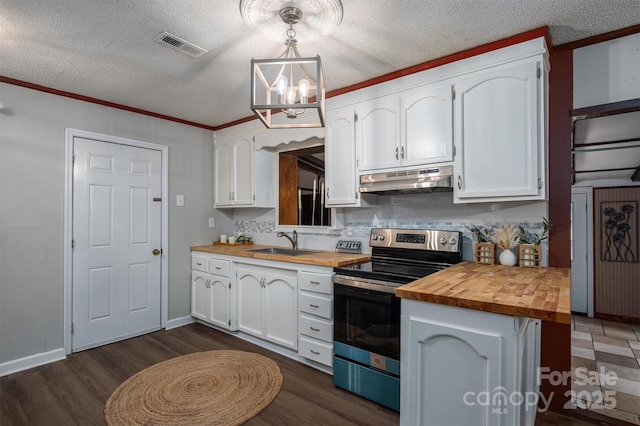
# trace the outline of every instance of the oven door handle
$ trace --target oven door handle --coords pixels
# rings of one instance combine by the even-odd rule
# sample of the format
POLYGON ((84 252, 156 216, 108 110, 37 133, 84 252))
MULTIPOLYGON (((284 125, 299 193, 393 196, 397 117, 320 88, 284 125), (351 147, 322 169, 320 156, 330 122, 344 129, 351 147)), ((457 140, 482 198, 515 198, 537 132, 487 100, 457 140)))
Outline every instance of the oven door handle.
POLYGON ((360 288, 388 293, 395 294, 395 291, 401 284, 369 279, 366 280, 359 278, 341 275, 335 275, 331 278, 333 283, 339 284, 347 286, 360 288))

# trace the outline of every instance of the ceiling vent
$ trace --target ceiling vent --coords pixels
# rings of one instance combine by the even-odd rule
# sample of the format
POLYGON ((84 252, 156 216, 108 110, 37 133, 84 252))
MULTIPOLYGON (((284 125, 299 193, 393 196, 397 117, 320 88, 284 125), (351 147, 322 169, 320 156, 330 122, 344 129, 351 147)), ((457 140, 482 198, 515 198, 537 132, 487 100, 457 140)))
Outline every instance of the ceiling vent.
POLYGON ((198 58, 208 52, 208 51, 194 44, 180 38, 165 31, 154 38, 154 41, 171 48, 179 51, 185 54, 194 58, 198 58))

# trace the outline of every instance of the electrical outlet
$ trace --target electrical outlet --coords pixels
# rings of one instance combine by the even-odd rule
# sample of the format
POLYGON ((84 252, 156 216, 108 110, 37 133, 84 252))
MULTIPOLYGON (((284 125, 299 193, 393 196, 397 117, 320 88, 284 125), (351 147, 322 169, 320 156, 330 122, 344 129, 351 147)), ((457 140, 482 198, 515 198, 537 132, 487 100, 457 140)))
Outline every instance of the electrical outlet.
POLYGON ((214 228, 215 226, 215 219, 213 218, 209 218, 209 223, 208 221, 209 227, 210 228, 214 228))
POLYGON ((184 206, 184 195, 176 195, 176 206, 184 206))

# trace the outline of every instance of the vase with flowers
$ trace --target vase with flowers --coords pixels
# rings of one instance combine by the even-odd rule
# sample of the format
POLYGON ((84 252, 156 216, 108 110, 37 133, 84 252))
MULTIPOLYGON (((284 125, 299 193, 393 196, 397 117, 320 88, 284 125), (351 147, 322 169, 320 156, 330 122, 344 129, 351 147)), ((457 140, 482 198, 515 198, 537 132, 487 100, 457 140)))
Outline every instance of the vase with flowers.
POLYGON ((496 230, 492 235, 491 238, 498 248, 502 251, 499 256, 500 264, 507 266, 514 266, 517 262, 517 257, 513 250, 517 246, 519 239, 519 230, 513 226, 503 223, 496 230))

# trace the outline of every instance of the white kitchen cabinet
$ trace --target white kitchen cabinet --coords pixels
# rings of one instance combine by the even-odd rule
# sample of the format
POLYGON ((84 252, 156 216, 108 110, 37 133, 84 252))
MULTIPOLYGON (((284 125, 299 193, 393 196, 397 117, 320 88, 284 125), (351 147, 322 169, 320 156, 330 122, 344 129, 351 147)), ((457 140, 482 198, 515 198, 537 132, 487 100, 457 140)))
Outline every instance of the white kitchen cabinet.
POLYGON ((453 137, 452 86, 450 82, 420 86, 413 89, 358 104, 358 127, 357 138, 360 151, 359 170, 368 172, 400 169, 408 167, 417 167, 425 165, 453 161, 453 137))
POLYGON ((299 314, 298 320, 299 338, 299 347, 298 354, 305 358, 330 367, 332 366, 333 346, 333 284, 331 280, 334 272, 329 269, 325 272, 300 271, 298 276, 299 292, 298 298, 299 314))
POLYGON ((233 299, 229 274, 230 261, 214 258, 203 253, 193 252, 192 257, 191 313, 193 317, 225 329, 233 329, 232 303, 233 299))
POLYGON ((402 131, 403 131, 400 160, 402 166, 415 166, 453 161, 453 118, 452 85, 448 84, 422 86, 412 90, 404 92, 401 99, 402 105, 402 131))
POLYGON ((357 144, 359 151, 359 171, 370 171, 398 167, 401 156, 400 141, 401 110, 399 97, 395 94, 360 103, 357 108, 357 144))
POLYGON ((535 320, 411 300, 403 298, 401 322, 401 425, 440 425, 444 424, 467 425, 534 425, 537 407, 537 390, 536 375, 539 359, 540 322, 535 320))
POLYGON ((297 349, 297 271, 238 263, 236 269, 237 303, 237 326, 238 330, 291 349, 297 349))
POLYGON ((243 133, 243 134, 227 137, 223 139, 216 140, 214 151, 214 171, 215 175, 214 190, 215 207, 275 207, 275 158, 273 153, 263 150, 254 151, 253 133, 243 133))
POLYGON ((545 110, 546 74, 542 57, 534 57, 468 74, 458 79, 455 84, 455 164, 454 203, 522 200, 540 200, 546 197, 545 180, 546 160, 545 156, 546 122, 545 110))
POLYGON ((358 189, 356 162, 355 119, 356 113, 353 108, 344 108, 340 109, 327 111, 326 124, 325 155, 326 172, 325 177, 325 201, 327 207, 358 207, 360 203, 360 196, 358 189))

